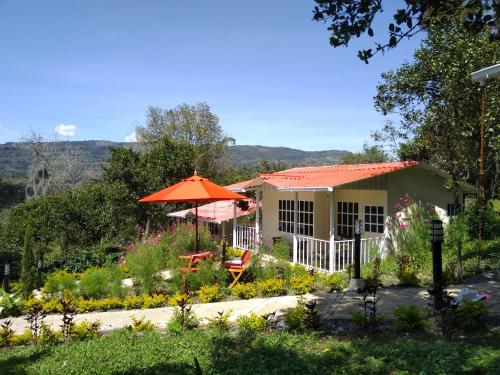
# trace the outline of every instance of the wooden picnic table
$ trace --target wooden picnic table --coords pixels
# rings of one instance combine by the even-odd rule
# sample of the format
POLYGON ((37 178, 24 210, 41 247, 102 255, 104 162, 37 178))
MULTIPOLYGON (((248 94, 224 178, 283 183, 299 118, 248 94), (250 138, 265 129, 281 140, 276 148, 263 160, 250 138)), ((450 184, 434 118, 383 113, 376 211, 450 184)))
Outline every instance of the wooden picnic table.
POLYGON ((201 268, 197 267, 192 267, 201 261, 208 260, 212 258, 212 254, 209 250, 205 252, 188 254, 179 256, 179 259, 187 261, 186 267, 181 267, 181 272, 187 273, 191 272, 195 272, 199 270, 201 268))

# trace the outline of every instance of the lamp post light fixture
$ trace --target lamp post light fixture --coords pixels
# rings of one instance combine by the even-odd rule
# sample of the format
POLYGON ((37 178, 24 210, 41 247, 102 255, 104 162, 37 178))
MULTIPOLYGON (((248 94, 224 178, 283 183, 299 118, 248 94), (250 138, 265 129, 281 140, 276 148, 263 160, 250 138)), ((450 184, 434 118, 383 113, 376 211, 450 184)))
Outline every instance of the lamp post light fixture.
POLYGON ((364 282, 361 278, 360 271, 361 255, 360 257, 361 237, 361 220, 357 218, 354 222, 354 277, 350 281, 349 290, 353 290, 362 289, 364 286, 364 282))
POLYGON ((443 299, 443 285, 442 262, 442 253, 443 231, 443 222, 440 220, 432 220, 430 223, 430 233, 432 244, 433 275, 433 286, 429 293, 434 296, 434 308, 436 311, 440 311, 442 307, 443 299))

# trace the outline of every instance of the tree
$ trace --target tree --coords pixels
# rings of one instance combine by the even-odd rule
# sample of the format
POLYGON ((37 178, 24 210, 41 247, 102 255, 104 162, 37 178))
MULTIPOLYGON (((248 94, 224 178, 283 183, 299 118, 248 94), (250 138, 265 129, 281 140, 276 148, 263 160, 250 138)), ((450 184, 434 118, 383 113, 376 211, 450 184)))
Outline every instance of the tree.
MULTIPOLYGON (((456 189, 461 182, 466 181, 474 183, 478 181, 478 160, 479 156, 481 92, 478 84, 472 82, 470 76, 471 72, 496 63, 500 49, 500 39, 492 42, 488 32, 476 34, 469 32, 460 20, 452 19, 444 27, 442 22, 430 23, 428 37, 414 54, 414 62, 405 64, 395 71, 390 71, 382 75, 382 82, 378 85, 375 100, 375 108, 385 115, 391 113, 398 113, 401 117, 400 127, 389 126, 378 134, 379 139, 399 137, 400 141, 398 152, 400 159, 416 159, 429 161, 451 174, 452 179, 450 187, 456 189)), ((500 133, 498 123, 500 116, 500 81, 491 81, 485 89, 485 162, 486 180, 490 182, 488 189, 489 196, 494 197, 497 188, 495 184, 500 173, 498 159, 500 133)))
POLYGON ((224 134, 217 116, 211 112, 210 107, 205 103, 200 103, 193 105, 183 104, 173 109, 163 109, 159 107, 149 107, 147 114, 146 126, 137 128, 139 142, 148 149, 157 144, 159 140, 166 136, 175 141, 184 142, 195 146, 194 165, 200 174, 210 178, 216 178, 228 164, 228 144, 235 143, 233 139, 224 134))
POLYGON ((24 246, 21 263, 21 276, 20 280, 27 297, 35 287, 36 277, 33 248, 31 227, 27 227, 25 233, 24 242, 24 246))
POLYGON ((385 151, 379 147, 375 145, 370 146, 365 143, 363 147, 363 151, 355 153, 349 153, 341 157, 339 164, 356 164, 379 163, 389 161, 389 157, 385 151))
POLYGON ((103 183, 121 183, 127 191, 127 200, 133 207, 132 211, 136 218, 136 222, 145 225, 148 219, 154 218, 161 219, 165 217, 167 206, 159 205, 151 205, 139 203, 138 199, 178 182, 182 179, 191 176, 195 169, 196 147, 188 142, 172 140, 168 135, 161 135, 147 149, 140 152, 129 149, 111 149, 111 155, 104 169, 102 179, 103 183))
MULTIPOLYGON (((447 22, 449 16, 460 16, 463 25, 468 32, 477 33, 490 30, 490 37, 499 38, 498 16, 500 12, 500 2, 494 0, 400 0, 401 7, 395 11, 393 16, 394 20, 388 26, 389 39, 385 42, 375 44, 375 51, 368 49, 358 51, 358 57, 367 63, 374 54, 395 48, 402 39, 411 37, 421 31, 426 30, 432 21, 441 18, 447 22)), ((375 32, 372 27, 377 14, 383 12, 383 0, 315 0, 316 4, 313 13, 313 20, 324 22, 329 24, 328 30, 331 32, 330 43, 333 47, 347 46, 353 37, 359 37, 365 33, 374 38, 375 32)))

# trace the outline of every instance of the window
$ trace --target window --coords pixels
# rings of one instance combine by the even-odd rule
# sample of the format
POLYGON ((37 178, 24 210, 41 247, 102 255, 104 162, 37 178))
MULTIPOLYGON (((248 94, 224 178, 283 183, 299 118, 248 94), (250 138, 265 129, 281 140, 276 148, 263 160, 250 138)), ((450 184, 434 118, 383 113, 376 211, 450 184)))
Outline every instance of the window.
POLYGON ((450 217, 455 216, 459 213, 457 205, 453 204, 447 204, 447 215, 450 217))
POLYGON ((384 233, 384 222, 385 218, 384 213, 384 206, 364 206, 364 212, 365 216, 364 221, 365 232, 378 233, 384 233))
MULTIPOLYGON (((314 214, 313 201, 298 201, 298 234, 308 236, 313 236, 314 214)), ((289 233, 294 233, 294 212, 295 200, 279 200, 278 221, 278 231, 289 233)))
POLYGON ((359 204, 355 202, 337 202, 337 232, 339 236, 352 238, 354 231, 354 220, 359 219, 359 204))

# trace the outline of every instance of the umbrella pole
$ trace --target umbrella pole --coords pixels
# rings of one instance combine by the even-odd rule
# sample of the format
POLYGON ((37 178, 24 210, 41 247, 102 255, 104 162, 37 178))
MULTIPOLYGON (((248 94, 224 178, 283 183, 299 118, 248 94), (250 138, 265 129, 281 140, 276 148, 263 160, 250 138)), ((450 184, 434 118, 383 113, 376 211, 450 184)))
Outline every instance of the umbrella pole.
POLYGON ((199 203, 195 202, 195 252, 198 253, 199 251, 199 243, 198 226, 198 204, 199 203))

